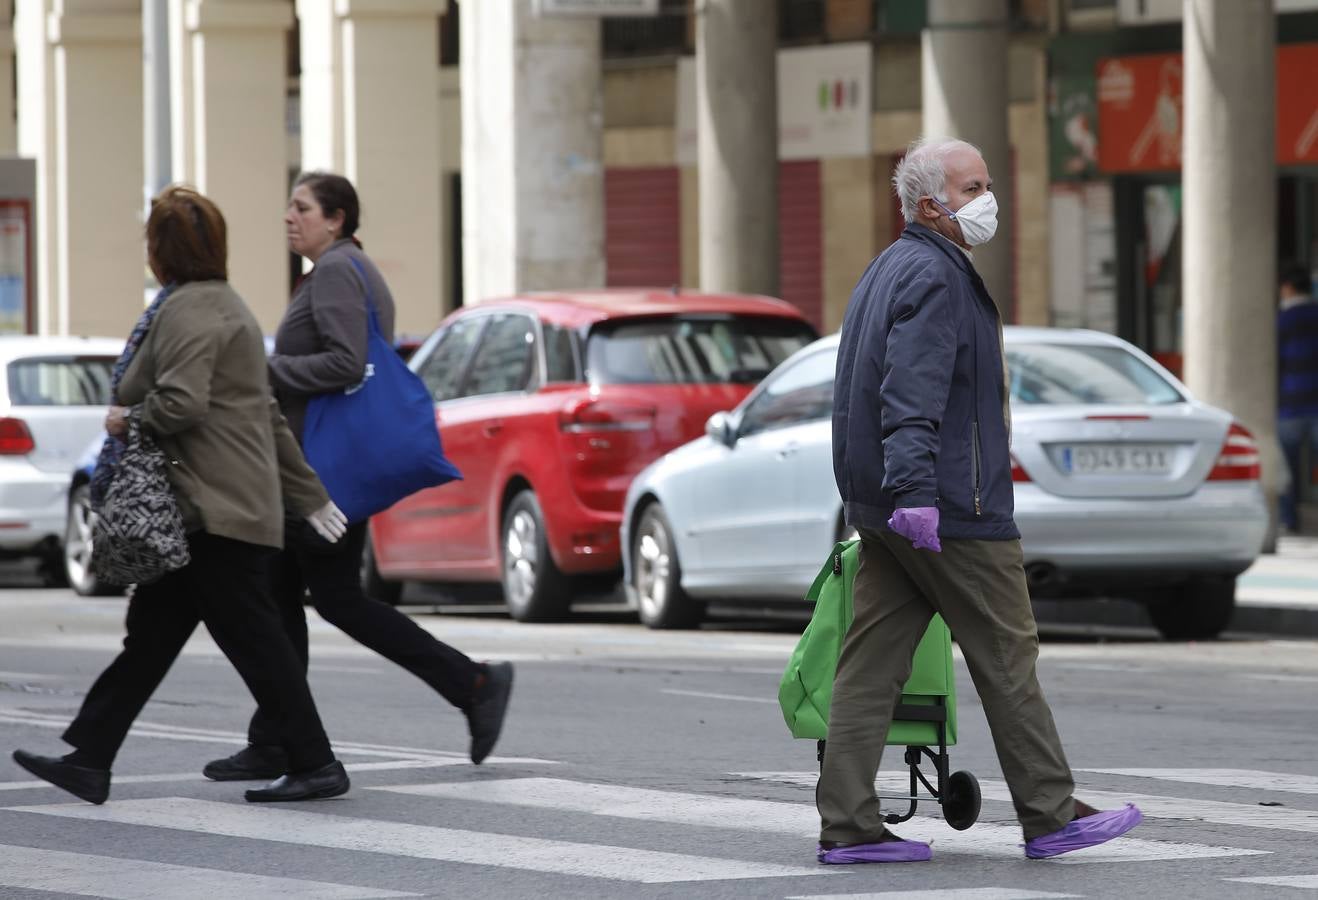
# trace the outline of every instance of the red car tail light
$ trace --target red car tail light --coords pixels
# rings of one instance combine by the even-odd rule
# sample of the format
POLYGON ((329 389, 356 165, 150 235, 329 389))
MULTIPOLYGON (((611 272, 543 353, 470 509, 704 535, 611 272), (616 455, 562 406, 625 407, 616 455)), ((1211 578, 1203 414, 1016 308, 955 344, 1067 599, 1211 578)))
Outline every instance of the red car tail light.
POLYGON ((21 419, 6 417, 0 419, 0 455, 25 455, 35 450, 35 442, 25 422, 21 419))
POLYGON ((1026 483, 1031 482, 1031 478, 1012 453, 1011 458, 1011 475, 1013 483, 1026 483))
POLYGON ((1258 480, 1261 476, 1261 458, 1257 442, 1251 433, 1238 423, 1233 423, 1230 427, 1218 458, 1208 477, 1208 481, 1225 481, 1258 480))
POLYGON ((559 413, 559 430, 572 433, 631 431, 646 431, 653 428, 656 411, 656 407, 595 398, 576 401, 568 405, 559 413))

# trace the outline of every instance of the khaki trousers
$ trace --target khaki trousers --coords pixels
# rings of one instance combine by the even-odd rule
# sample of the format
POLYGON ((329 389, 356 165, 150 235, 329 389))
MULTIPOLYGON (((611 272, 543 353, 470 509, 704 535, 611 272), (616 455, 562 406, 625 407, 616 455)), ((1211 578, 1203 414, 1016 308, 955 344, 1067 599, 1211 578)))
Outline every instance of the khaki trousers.
POLYGON ((942 615, 962 651, 985 712, 1002 770, 1027 841, 1060 829, 1074 817, 1073 779, 1050 711, 1036 677, 1038 637, 1026 583, 1020 541, 944 540, 941 554, 914 549, 908 540, 892 533, 861 529, 859 568, 853 587, 854 619, 844 639, 834 684, 827 743, 815 798, 821 821, 821 840, 852 844, 876 841, 885 831, 874 784, 891 719, 911 669, 914 650, 935 612, 942 615))

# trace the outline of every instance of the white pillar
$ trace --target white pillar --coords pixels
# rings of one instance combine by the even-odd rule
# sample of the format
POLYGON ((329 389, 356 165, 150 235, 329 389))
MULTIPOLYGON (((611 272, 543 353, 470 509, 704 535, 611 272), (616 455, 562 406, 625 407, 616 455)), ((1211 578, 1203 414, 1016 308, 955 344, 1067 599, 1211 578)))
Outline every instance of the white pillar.
POLYGON ((464 289, 466 303, 523 290, 600 287, 604 282, 601 27, 598 18, 536 17, 531 0, 482 0, 461 5, 462 144, 464 289))
POLYGON ((55 181, 54 52, 46 36, 47 19, 54 0, 16 0, 14 30, 17 53, 17 138, 19 155, 36 160, 37 185, 34 220, 36 299, 36 320, 33 324, 38 334, 52 334, 60 330, 54 302, 59 292, 59 270, 55 260, 55 181))
POLYGON ((922 131, 926 136, 959 138, 980 147, 994 183, 993 190, 999 206, 997 235, 991 242, 974 250, 974 263, 994 299, 1004 314, 1013 308, 1014 287, 1012 283, 1014 194, 1008 127, 1007 50, 1008 0, 928 0, 926 28, 922 36, 922 131))
POLYGON ((53 48, 54 140, 55 187, 53 200, 54 264, 59 269, 53 330, 59 333, 126 335, 142 308, 145 282, 141 193, 143 166, 142 20, 139 0, 61 0, 47 17, 47 37, 53 48))
POLYGON ((697 6, 696 44, 698 180, 699 190, 700 289, 777 295, 779 287, 778 150, 776 57, 777 45, 777 5, 756 0, 706 0, 697 6))
POLYGON ((174 90, 189 93, 173 106, 185 110, 183 163, 187 179, 217 204, 228 222, 229 278, 268 333, 273 333, 288 303, 288 255, 282 218, 288 188, 286 34, 293 21, 290 0, 186 0, 182 8, 188 79, 173 78, 174 90))
POLYGON ((440 104, 437 20, 447 6, 443 0, 299 0, 302 59, 303 168, 341 172, 354 183, 362 208, 360 236, 366 250, 385 274, 397 307, 396 332, 423 335, 432 330, 445 311, 442 296, 442 206, 440 164, 440 104))
POLYGON ((1275 19, 1271 0, 1186 0, 1184 11, 1184 91, 1182 311, 1186 383, 1200 399, 1228 409, 1255 434, 1264 449, 1264 488, 1274 499, 1284 467, 1276 439, 1276 288, 1275 19))

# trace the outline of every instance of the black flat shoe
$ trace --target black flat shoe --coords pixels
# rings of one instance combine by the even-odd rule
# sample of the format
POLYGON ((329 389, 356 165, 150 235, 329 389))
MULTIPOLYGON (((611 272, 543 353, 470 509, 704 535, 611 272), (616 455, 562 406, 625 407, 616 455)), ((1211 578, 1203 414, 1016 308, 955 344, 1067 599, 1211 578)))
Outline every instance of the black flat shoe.
POLYGON ((22 750, 15 750, 12 755, 15 762, 30 773, 62 789, 87 802, 99 805, 108 799, 111 775, 109 770, 77 766, 55 757, 47 757, 29 753, 22 750))
POLYGON ((341 763, 336 760, 320 768, 309 772, 284 774, 262 789, 247 790, 244 798, 249 802, 284 802, 332 798, 346 793, 350 787, 349 778, 341 763))
POLYGON ((275 779, 286 773, 289 767, 286 753, 281 746, 250 745, 228 757, 208 762, 202 770, 203 776, 215 781, 268 780, 275 779))
POLYGON ((505 662, 486 665, 486 679, 479 690, 471 708, 466 712, 471 738, 470 757, 473 764, 480 764, 492 751, 500 735, 509 701, 513 678, 513 668, 512 663, 505 662))

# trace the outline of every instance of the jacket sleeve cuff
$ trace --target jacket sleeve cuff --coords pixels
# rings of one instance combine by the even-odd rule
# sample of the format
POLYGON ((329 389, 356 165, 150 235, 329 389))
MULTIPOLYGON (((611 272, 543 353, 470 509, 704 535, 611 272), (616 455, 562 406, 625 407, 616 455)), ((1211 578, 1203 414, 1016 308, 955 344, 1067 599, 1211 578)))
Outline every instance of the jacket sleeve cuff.
POLYGON ((937 506, 937 496, 936 489, 930 489, 911 490, 894 496, 894 507, 906 509, 919 508, 929 508, 937 506))

